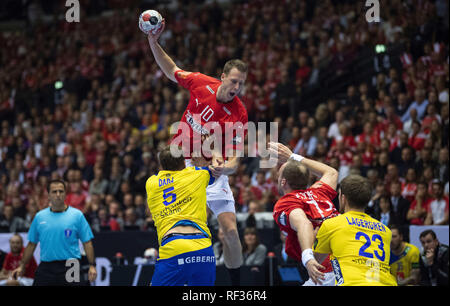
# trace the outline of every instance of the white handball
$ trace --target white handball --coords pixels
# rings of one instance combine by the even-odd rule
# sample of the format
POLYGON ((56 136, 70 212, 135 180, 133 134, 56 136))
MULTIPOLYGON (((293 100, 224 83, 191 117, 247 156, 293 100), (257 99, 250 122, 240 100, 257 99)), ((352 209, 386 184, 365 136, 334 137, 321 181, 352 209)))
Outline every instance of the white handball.
POLYGON ((162 17, 160 13, 154 10, 147 10, 142 13, 141 14, 139 18, 139 27, 141 31, 148 35, 149 32, 156 33, 157 29, 158 31, 162 24, 162 17))

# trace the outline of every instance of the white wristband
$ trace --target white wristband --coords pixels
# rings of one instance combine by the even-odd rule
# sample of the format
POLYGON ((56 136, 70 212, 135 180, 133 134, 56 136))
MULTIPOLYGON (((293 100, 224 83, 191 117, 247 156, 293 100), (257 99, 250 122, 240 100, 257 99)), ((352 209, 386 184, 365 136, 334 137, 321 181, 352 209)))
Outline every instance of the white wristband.
POLYGON ((304 249, 306 250, 302 251, 302 262, 305 267, 309 260, 314 259, 313 250, 311 249, 304 249))
POLYGON ((304 157, 298 154, 293 153, 289 158, 297 161, 300 162, 304 159, 304 157))

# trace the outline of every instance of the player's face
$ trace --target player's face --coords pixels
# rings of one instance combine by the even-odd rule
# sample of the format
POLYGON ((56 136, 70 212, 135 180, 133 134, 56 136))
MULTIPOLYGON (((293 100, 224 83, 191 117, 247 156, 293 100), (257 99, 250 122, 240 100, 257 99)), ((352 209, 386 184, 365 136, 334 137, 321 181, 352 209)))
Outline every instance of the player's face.
POLYGON ((397 229, 396 229, 392 230, 391 248, 395 250, 396 249, 399 247, 402 241, 402 238, 400 234, 397 229))
POLYGON ((218 97, 220 101, 228 102, 232 100, 236 96, 240 93, 244 85, 247 75, 247 74, 240 71, 236 68, 232 68, 228 74, 222 74, 221 79, 222 83, 220 87, 220 97, 218 97))
POLYGON ((281 196, 283 196, 285 193, 283 189, 284 182, 282 177, 283 171, 286 165, 287 164, 283 164, 280 168, 278 172, 278 191, 281 196))

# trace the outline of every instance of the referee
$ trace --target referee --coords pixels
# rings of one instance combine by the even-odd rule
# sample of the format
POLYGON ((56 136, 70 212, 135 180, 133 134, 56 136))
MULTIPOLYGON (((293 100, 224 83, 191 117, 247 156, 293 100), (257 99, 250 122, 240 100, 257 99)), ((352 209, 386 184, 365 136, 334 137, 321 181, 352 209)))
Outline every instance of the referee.
POLYGON ((19 267, 13 271, 13 277, 16 278, 23 275, 26 266, 32 256, 39 241, 40 243, 40 257, 41 261, 36 271, 33 286, 75 286, 84 285, 80 281, 80 260, 81 256, 79 246, 79 239, 83 244, 89 264, 88 278, 90 282, 94 281, 98 275, 95 266, 94 250, 92 242, 93 234, 90 227, 81 211, 65 204, 66 188, 64 181, 60 180, 51 180, 48 184, 48 188, 50 207, 38 212, 34 218, 28 233, 28 238, 29 242, 25 250, 19 267))

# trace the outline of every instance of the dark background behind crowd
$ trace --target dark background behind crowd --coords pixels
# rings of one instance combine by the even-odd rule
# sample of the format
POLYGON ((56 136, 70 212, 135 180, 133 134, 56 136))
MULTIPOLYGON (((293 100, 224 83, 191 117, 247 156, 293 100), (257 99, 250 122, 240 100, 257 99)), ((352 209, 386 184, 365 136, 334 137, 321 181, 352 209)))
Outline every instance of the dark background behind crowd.
MULTIPOLYGON (((170 139, 169 126, 180 119, 189 99, 189 93, 166 78, 158 68, 150 53, 146 37, 137 27, 138 16, 143 9, 157 8, 166 20, 166 28, 159 42, 182 69, 219 77, 225 61, 238 57, 249 64, 249 72, 242 98, 252 122, 279 122, 279 140, 297 153, 325 162, 340 171, 340 179, 353 172, 369 178, 373 186, 373 196, 367 212, 387 224, 396 223, 406 231, 409 224, 448 224, 448 140, 449 104, 448 1, 391 1, 381 4, 381 23, 367 23, 365 1, 168 1, 156 7, 153 1, 80 1, 80 23, 66 23, 64 1, 1 1, 0 65, 0 232, 27 231, 36 212, 48 206, 47 181, 62 177, 67 183, 67 204, 82 210, 95 231, 154 230, 153 221, 146 208, 145 181, 158 171, 156 151, 170 139)), ((238 172, 229 178, 238 212, 270 212, 278 198, 276 169, 259 169, 258 158, 242 158, 238 172)))

